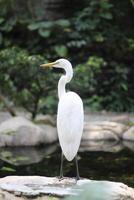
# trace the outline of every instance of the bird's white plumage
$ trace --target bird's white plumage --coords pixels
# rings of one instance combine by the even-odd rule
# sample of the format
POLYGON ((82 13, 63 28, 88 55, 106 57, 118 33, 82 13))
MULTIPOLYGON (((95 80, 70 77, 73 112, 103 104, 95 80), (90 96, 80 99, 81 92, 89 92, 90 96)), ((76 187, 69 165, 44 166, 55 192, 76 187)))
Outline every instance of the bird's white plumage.
POLYGON ((59 140, 63 153, 67 160, 69 161, 73 160, 73 159, 77 153, 80 143, 82 135, 83 129, 83 123, 84 117, 83 108, 83 104, 81 99, 76 93, 72 92, 67 92, 59 99, 57 118, 57 125, 59 140))
MULTIPOLYGON (((81 99, 76 93, 72 92, 66 92, 65 85, 70 82, 73 76, 73 71, 71 63, 67 60, 65 59, 59 59, 54 62, 46 64, 41 65, 41 67, 48 67, 61 68, 65 70, 65 75, 62 75, 58 83, 58 92, 59 100, 57 118, 57 125, 59 140, 62 150, 63 153, 67 160, 70 161, 76 156, 80 143, 82 135, 83 129, 84 115, 83 108, 83 104, 81 99)), ((78 169, 78 166, 76 164, 77 168, 77 175, 79 179, 78 169)), ((76 161, 77 163, 77 158, 76 161)))

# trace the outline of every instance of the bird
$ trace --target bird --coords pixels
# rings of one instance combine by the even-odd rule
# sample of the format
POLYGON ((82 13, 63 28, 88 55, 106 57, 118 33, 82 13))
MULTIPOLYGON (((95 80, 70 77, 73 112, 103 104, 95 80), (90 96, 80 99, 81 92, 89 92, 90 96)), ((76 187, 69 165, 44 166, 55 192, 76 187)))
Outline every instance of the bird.
POLYGON ((70 82, 73 77, 73 70, 72 65, 69 60, 62 58, 60 59, 59 59, 54 62, 39 65, 44 68, 59 68, 64 69, 65 73, 60 78, 58 84, 58 95, 59 99, 57 113, 57 128, 59 141, 61 148, 61 156, 60 175, 60 179, 64 178, 63 177, 63 163, 64 157, 69 161, 75 160, 76 170, 76 180, 79 180, 80 178, 78 164, 77 154, 80 144, 83 131, 84 118, 84 114, 83 103, 79 95, 76 93, 72 91, 66 91, 66 84, 70 82))

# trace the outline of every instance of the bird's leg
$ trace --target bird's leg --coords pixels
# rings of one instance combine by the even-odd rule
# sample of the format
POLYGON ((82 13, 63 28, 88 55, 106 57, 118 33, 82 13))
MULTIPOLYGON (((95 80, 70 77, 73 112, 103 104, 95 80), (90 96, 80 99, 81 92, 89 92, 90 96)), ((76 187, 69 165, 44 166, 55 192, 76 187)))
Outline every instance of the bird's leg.
POLYGON ((61 160, 60 173, 60 179, 64 178, 63 177, 63 152, 61 152, 61 160))
POLYGON ((80 180, 79 170, 78 165, 78 161, 77 156, 76 154, 75 159, 76 171, 77 175, 76 176, 76 180, 80 180))

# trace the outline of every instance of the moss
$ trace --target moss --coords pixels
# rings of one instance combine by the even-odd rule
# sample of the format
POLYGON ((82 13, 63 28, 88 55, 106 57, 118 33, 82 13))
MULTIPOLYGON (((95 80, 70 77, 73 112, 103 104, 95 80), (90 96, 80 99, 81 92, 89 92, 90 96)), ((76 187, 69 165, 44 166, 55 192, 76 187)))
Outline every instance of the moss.
POLYGON ((16 131, 10 130, 6 132, 2 132, 1 134, 6 135, 15 135, 16 133, 16 131))
POLYGON ((0 153, 1 157, 6 158, 10 158, 14 155, 9 151, 3 151, 0 153))

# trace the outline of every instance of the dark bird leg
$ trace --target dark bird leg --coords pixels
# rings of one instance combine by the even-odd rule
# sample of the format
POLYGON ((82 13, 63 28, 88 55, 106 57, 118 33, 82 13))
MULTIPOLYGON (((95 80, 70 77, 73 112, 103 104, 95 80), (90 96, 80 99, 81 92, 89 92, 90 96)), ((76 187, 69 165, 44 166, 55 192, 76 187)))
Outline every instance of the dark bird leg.
POLYGON ((61 152, 61 160, 60 173, 60 179, 64 178, 63 177, 63 152, 61 152))
POLYGON ((76 154, 75 159, 76 171, 77 175, 76 173, 76 180, 80 180, 79 170, 78 165, 77 155, 76 154))

